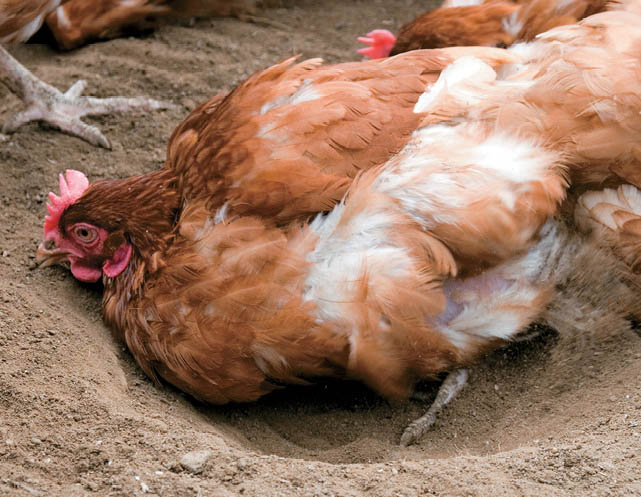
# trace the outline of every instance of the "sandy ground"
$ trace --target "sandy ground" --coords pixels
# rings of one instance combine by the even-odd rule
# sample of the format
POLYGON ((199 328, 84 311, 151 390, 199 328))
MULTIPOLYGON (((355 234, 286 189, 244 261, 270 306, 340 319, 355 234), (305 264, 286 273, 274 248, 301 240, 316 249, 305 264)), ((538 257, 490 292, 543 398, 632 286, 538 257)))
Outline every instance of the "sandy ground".
MULTIPOLYGON (((473 371, 470 384, 419 445, 402 450, 397 443, 404 427, 428 407, 422 402, 391 406, 357 384, 331 383, 280 392, 252 405, 210 407, 198 404, 170 387, 157 387, 145 378, 126 350, 114 341, 100 318, 100 288, 80 284, 61 268, 34 270, 33 258, 42 230, 46 194, 56 187, 56 174, 67 167, 83 170, 93 179, 134 175, 161 167, 170 132, 198 102, 288 55, 323 56, 329 63, 356 59, 354 37, 376 27, 395 29, 429 5, 405 0, 370 1, 302 0, 263 13, 286 27, 251 24, 230 18, 166 26, 149 35, 96 44, 65 55, 44 46, 31 44, 11 51, 40 77, 63 89, 80 77, 89 80, 88 89, 97 96, 142 94, 179 103, 178 109, 150 115, 108 117, 94 120, 114 143, 113 151, 98 150, 77 139, 31 124, 0 145, 0 484, 0 495, 227 496, 403 496, 426 495, 453 496, 641 496, 641 338, 634 334, 591 345, 578 356, 555 354, 554 332, 490 356, 473 371), (211 451, 200 471, 187 471, 180 463, 185 453, 211 451)), ((20 102, 0 87, 0 114, 20 109, 20 102)), ((436 385, 428 384, 425 390, 435 393, 436 385)))

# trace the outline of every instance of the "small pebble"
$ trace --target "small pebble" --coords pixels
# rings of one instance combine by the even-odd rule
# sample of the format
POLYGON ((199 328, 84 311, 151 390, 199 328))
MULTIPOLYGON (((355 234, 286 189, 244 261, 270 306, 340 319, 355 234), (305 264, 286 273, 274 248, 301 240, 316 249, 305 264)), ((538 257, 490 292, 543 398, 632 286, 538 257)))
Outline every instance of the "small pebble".
POLYGON ((180 459, 180 464, 185 470, 195 474, 201 473, 203 469, 208 460, 213 454, 213 452, 209 450, 201 450, 187 453, 180 459))

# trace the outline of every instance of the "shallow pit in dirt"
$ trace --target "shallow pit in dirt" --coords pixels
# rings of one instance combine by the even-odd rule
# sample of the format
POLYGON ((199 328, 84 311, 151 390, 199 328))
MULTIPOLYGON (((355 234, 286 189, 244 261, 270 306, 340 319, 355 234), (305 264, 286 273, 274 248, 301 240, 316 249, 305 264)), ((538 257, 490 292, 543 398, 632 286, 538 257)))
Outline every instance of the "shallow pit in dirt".
POLYGON ((470 382, 457 401, 440 416, 436 426, 417 447, 405 449, 397 447, 401 433, 410 422, 423 414, 436 394, 439 382, 423 383, 419 389, 429 394, 428 399, 395 405, 388 403, 358 383, 328 381, 311 387, 290 388, 273 394, 254 404, 230 406, 224 409, 199 407, 199 411, 219 425, 230 426, 237 434, 236 440, 244 447, 266 454, 336 463, 358 463, 387 462, 399 457, 445 459, 460 455, 486 456, 530 445, 541 440, 583 431, 594 409, 594 400, 600 396, 611 398, 621 384, 621 393, 629 390, 626 384, 626 370, 634 370, 635 356, 626 354, 624 341, 609 343, 610 351, 617 350, 620 363, 614 366, 596 359, 592 351, 588 365, 569 362, 555 363, 549 352, 556 342, 554 331, 546 331, 543 335, 527 343, 518 344, 490 356, 473 370, 470 382))
MULTIPOLYGON (((32 270, 36 244, 40 240, 46 194, 56 186, 56 174, 67 167, 85 171, 91 179, 130 176, 158 168, 164 160, 166 143, 173 128, 200 102, 263 67, 289 55, 322 56, 329 62, 357 59, 355 37, 375 27, 396 28, 429 6, 427 2, 402 0, 327 2, 295 1, 260 14, 289 28, 222 19, 173 24, 146 35, 95 44, 64 55, 40 45, 19 46, 11 51, 35 73, 60 88, 68 87, 78 78, 88 79, 88 91, 99 96, 144 94, 178 103, 178 108, 152 115, 110 116, 93 120, 115 144, 111 152, 94 148, 78 140, 31 124, 0 144, 0 372, 0 495, 213 495, 476 495, 641 495, 638 447, 641 439, 641 338, 634 333, 587 346, 581 353, 560 362, 554 332, 490 355, 472 371, 470 383, 418 446, 401 449, 397 443, 404 427, 428 408, 424 401, 390 405, 356 383, 333 382, 279 391, 254 404, 213 407, 197 403, 170 387, 153 385, 100 321, 100 288, 79 284, 62 268, 32 270), (211 455, 197 475, 183 469, 179 463, 185 453, 210 449, 211 455)), ((1 115, 21 108, 18 100, 0 87, 1 115)), ((425 392, 435 394, 438 383, 426 383, 425 392)))

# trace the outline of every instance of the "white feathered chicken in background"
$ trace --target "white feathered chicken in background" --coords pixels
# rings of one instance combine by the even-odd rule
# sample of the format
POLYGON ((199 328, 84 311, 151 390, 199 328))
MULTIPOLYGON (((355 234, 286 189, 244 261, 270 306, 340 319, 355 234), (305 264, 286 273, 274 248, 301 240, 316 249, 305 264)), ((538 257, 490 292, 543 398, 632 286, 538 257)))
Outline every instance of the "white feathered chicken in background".
MULTIPOLYGON (((10 118, 3 124, 2 133, 12 133, 24 124, 33 121, 43 121, 60 130, 83 139, 94 145, 110 148, 110 142, 97 127, 85 123, 80 118, 86 115, 97 115, 138 110, 152 110, 168 108, 170 104, 143 97, 132 98, 116 97, 102 99, 80 96, 86 85, 85 81, 78 81, 64 93, 38 79, 14 58, 0 44, 0 81, 4 84, 25 103, 26 109, 10 118)), ((56 9, 64 0, 0 0, 0 43, 19 43, 28 40, 41 26, 47 14, 56 9)))

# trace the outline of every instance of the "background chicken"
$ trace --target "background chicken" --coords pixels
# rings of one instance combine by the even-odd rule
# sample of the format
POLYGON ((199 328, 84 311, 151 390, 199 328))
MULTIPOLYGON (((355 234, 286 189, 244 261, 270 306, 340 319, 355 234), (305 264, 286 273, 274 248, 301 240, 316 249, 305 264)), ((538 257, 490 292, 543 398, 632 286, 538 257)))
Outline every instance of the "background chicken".
MULTIPOLYGON (((634 158, 624 150, 601 146, 599 162, 586 153, 584 132, 619 133, 638 141, 625 122, 598 111, 623 104, 630 120, 639 119, 640 102, 612 90, 630 82, 639 61, 633 48, 641 36, 640 18, 624 11, 594 16, 579 26, 556 30, 523 50, 522 60, 496 49, 414 52, 379 62, 318 67, 319 61, 285 62, 252 77, 227 97, 218 97, 197 109, 172 135, 165 169, 135 178, 89 183, 82 173, 70 171, 60 181, 61 196, 52 195, 39 258, 45 265, 69 259, 73 275, 84 281, 104 280, 104 319, 123 337, 139 364, 153 378, 161 377, 196 397, 214 403, 253 400, 284 384, 303 383, 320 375, 358 378, 389 399, 407 398, 417 380, 467 366, 485 352, 503 344, 539 317, 553 323, 565 286, 581 281, 584 286, 569 293, 585 305, 595 301, 585 269, 604 287, 608 285, 623 327, 628 313, 637 314, 636 301, 615 258, 565 234, 551 219, 566 194, 566 167, 574 180, 613 175, 603 164, 633 164, 634 158), (596 77, 607 73, 611 85, 569 101, 545 86, 558 85, 559 65, 569 82, 580 75, 586 90, 595 90, 583 64, 586 49, 599 57, 590 59, 596 77), (422 96, 415 88, 434 77, 445 63, 464 53, 478 56, 458 58, 422 96), (607 69, 614 55, 629 58, 614 78, 607 69), (566 115, 564 135, 540 123, 566 115), (502 80, 490 65, 512 64, 501 69, 502 80), (360 169, 369 169, 352 184, 351 177, 360 169), (310 215, 331 209, 308 223, 302 223, 310 215), (622 36, 624 44, 608 43, 622 36)), ((408 428, 402 442, 411 443, 427 428, 449 395, 441 395, 430 413, 408 428)), ((445 394, 459 388, 465 375, 453 374, 445 385, 445 394)), ((573 325, 580 332, 586 331, 580 322, 573 325)))
POLYGON ((504 26, 505 20, 519 8, 514 2, 491 1, 474 5, 443 7, 427 12, 401 27, 397 36, 386 30, 377 29, 358 39, 370 46, 359 50, 358 52, 371 58, 381 58, 412 50, 456 46, 508 46, 514 41, 514 36, 507 32, 504 26))
MULTIPOLYGON (((169 104, 142 97, 132 98, 115 97, 103 99, 80 96, 86 85, 86 81, 79 81, 64 93, 38 79, 15 59, 0 45, 0 80, 14 93, 25 102, 27 108, 6 121, 2 129, 3 133, 11 133, 22 125, 32 121, 43 121, 58 129, 81 138, 95 145, 110 148, 110 143, 96 127, 87 124, 79 118, 86 115, 97 115, 135 110, 153 110, 167 108, 169 104)), ((46 15, 61 4, 61 0, 0 0, 0 43, 10 43, 26 41, 40 28, 46 15)))
POLYGON ((116 38, 126 32, 145 30, 157 26, 161 18, 169 19, 194 17, 240 15, 255 11, 256 0, 236 0, 232 1, 220 0, 138 0, 124 2, 117 0, 67 0, 64 5, 50 13, 46 18, 46 23, 60 48, 68 50, 82 45, 91 40, 116 38))
POLYGON ((401 27, 397 36, 386 30, 376 29, 358 40, 370 46, 357 51, 363 55, 373 58, 387 57, 411 50, 455 46, 507 46, 519 41, 530 41, 538 34, 560 25, 573 24, 585 17, 604 10, 608 0, 523 0, 518 2, 489 0, 474 2, 445 2, 442 7, 427 12, 401 27))
POLYGON ((608 0, 574 0, 567 2, 556 0, 529 0, 524 2, 519 2, 520 7, 517 13, 512 15, 510 19, 506 21, 506 29, 515 34, 515 41, 531 41, 539 34, 558 26, 574 24, 585 17, 604 11, 609 2, 608 0))

